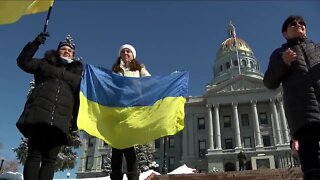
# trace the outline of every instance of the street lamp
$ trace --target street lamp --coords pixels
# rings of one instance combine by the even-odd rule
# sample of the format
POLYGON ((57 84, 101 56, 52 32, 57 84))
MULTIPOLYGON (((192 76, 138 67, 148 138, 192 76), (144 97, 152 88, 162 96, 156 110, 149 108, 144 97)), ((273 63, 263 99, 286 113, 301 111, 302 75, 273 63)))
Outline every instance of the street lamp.
POLYGON ((70 176, 70 172, 68 172, 67 174, 67 178, 68 180, 70 176))
POLYGON ((1 159, 0 170, 0 174, 2 172, 3 162, 4 164, 4 159, 1 159))

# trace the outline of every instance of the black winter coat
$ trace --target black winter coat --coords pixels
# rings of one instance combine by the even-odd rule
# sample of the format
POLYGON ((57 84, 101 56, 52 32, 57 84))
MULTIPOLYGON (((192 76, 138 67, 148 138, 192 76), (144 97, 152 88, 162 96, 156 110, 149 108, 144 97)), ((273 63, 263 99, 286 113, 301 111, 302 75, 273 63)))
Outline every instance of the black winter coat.
POLYGON ((320 125, 320 109, 319 105, 320 99, 320 46, 307 39, 296 38, 287 41, 287 43, 282 45, 282 47, 275 50, 271 55, 269 65, 264 77, 263 81, 266 87, 271 89, 275 89, 279 87, 281 82, 283 89, 283 99, 285 112, 289 127, 293 138, 298 138, 300 130, 304 127, 315 125, 320 125), (297 55, 296 60, 289 65, 285 64, 282 58, 282 53, 288 48, 292 49, 297 55))
POLYGON ((22 51, 17 59, 18 66, 23 70, 28 73, 34 74, 35 83, 35 87, 32 91, 27 100, 24 110, 17 123, 17 127, 24 136, 28 138, 28 128, 31 126, 49 126, 54 127, 61 131, 64 134, 65 140, 62 144, 67 144, 67 138, 70 132, 77 129, 76 122, 79 106, 79 96, 80 82, 83 70, 83 65, 79 60, 68 64, 63 62, 56 50, 47 51, 43 59, 34 59, 33 57, 37 50, 39 45, 32 42, 27 44, 22 51))

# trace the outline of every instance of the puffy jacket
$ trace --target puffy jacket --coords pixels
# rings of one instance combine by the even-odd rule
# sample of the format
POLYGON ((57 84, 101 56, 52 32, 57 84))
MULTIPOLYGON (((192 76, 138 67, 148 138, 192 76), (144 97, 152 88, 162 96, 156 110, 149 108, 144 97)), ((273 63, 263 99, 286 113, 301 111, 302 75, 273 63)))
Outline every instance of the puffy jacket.
POLYGON ((49 125, 57 128, 65 135, 66 139, 70 131, 76 129, 76 120, 79 107, 79 89, 83 68, 83 64, 79 61, 75 61, 71 63, 63 63, 56 50, 47 51, 43 59, 34 59, 33 57, 38 49, 38 45, 34 43, 28 43, 24 48, 17 59, 17 63, 20 68, 26 72, 34 74, 35 83, 35 87, 29 96, 25 105, 24 110, 17 123, 17 127, 24 136, 28 137, 27 128, 33 125, 49 125))
POLYGON ((319 105, 320 97, 320 46, 307 39, 296 38, 288 40, 286 44, 283 44, 281 48, 276 49, 271 55, 269 65, 263 79, 264 84, 267 88, 274 89, 278 88, 282 82, 283 92, 283 99, 285 112, 290 130, 293 137, 297 136, 300 129, 313 123, 320 123, 320 109, 319 105), (282 53, 288 48, 292 49, 297 55, 296 60, 289 65, 285 64, 282 58, 282 53))

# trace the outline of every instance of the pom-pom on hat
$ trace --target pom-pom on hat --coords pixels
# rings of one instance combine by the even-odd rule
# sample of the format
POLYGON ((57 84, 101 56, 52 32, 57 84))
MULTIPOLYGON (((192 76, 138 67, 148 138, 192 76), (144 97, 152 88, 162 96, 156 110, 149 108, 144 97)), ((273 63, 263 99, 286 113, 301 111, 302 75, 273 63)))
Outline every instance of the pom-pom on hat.
POLYGON ((132 52, 134 60, 136 57, 136 51, 134 47, 132 45, 128 44, 126 44, 122 45, 119 49, 119 57, 120 55, 122 50, 126 48, 130 50, 132 52))
POLYGON ((63 46, 68 46, 72 49, 75 50, 75 44, 73 43, 73 39, 70 34, 68 34, 65 39, 65 40, 59 43, 57 50, 58 50, 63 46))

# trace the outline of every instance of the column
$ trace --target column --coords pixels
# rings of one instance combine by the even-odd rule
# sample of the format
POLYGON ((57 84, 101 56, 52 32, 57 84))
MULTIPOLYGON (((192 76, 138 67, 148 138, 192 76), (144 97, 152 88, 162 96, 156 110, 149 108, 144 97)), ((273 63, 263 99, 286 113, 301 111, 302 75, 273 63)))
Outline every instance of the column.
POLYGON ((193 126, 194 116, 193 118, 189 120, 187 124, 188 124, 188 132, 189 148, 188 146, 189 150, 189 154, 187 155, 192 156, 194 156, 195 155, 194 150, 195 143, 194 141, 194 137, 193 126))
POLYGON ((240 129, 239 124, 238 111, 237 107, 238 105, 239 104, 234 102, 232 103, 233 111, 234 120, 235 132, 236 148, 241 148, 241 146, 242 148, 241 143, 240 129))
POLYGON ((220 127, 219 112, 219 104, 215 104, 214 107, 214 115, 215 125, 215 129, 216 145, 216 149, 220 149, 218 150, 222 149, 221 146, 221 138, 220 127))
POLYGON ((284 143, 290 143, 290 140, 288 128, 287 120, 286 118, 284 109, 283 104, 282 98, 279 98, 278 101, 278 108, 280 111, 280 115, 281 119, 280 119, 282 123, 281 122, 282 126, 284 139, 284 143))
POLYGON ((183 147, 182 151, 183 155, 181 156, 185 157, 188 156, 188 139, 187 134, 188 134, 186 126, 187 125, 188 117, 190 116, 186 115, 185 117, 184 126, 185 128, 183 130, 183 137, 182 141, 183 139, 183 145, 182 143, 183 147))
POLYGON ((254 129, 255 139, 256 147, 261 147, 263 146, 262 143, 260 129, 258 117, 257 108, 257 101, 251 101, 251 106, 253 117, 254 129))
POLYGON ((212 115, 212 105, 208 105, 206 106, 207 108, 208 116, 207 120, 208 118, 208 146, 209 150, 215 149, 214 148, 213 134, 213 130, 212 115))
POLYGON ((273 122, 272 126, 274 126, 276 138, 276 145, 278 145, 282 144, 281 132, 279 122, 278 115, 275 103, 275 100, 271 99, 270 100, 270 104, 272 112, 273 118, 273 122))

